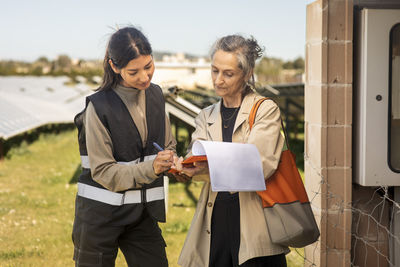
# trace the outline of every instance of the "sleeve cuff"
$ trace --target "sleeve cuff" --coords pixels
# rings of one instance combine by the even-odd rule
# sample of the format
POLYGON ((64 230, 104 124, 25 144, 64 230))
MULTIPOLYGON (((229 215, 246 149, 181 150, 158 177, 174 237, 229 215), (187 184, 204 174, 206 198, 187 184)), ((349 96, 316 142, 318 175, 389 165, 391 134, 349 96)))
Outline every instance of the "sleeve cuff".
POLYGON ((153 164, 154 160, 151 160, 143 162, 143 167, 145 171, 147 177, 151 179, 155 179, 154 180, 158 178, 158 177, 155 173, 153 168, 153 164))

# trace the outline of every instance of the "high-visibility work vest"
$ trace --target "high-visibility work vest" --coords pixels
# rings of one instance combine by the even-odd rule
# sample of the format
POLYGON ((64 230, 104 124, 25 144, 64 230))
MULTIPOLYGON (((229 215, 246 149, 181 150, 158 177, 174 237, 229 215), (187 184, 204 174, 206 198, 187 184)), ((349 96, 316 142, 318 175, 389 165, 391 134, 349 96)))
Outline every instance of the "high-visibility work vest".
POLYGON ((152 84, 146 91, 146 104, 147 142, 144 148, 140 134, 126 106, 117 94, 111 89, 99 91, 87 97, 85 109, 75 117, 75 124, 78 129, 79 148, 82 161, 82 172, 78 180, 78 191, 76 205, 76 215, 91 223, 95 222, 100 223, 109 222, 115 225, 127 224, 138 215, 134 213, 142 212, 145 207, 152 217, 158 221, 165 222, 164 185, 162 175, 152 183, 144 185, 139 189, 133 188, 123 192, 111 192, 92 179, 86 145, 85 130, 83 119, 83 115, 89 102, 93 104, 99 119, 110 134, 113 146, 113 155, 118 164, 135 164, 148 160, 153 160, 158 152, 153 146, 153 142, 160 144, 165 144, 165 101, 160 87, 152 84))

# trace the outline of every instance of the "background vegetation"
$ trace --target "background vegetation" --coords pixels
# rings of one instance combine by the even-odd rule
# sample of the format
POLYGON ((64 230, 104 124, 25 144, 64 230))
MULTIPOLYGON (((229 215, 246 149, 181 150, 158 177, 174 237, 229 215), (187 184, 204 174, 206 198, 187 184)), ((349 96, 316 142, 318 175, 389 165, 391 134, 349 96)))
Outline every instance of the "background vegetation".
MULTIPOLYGON (((11 60, 0 60, 0 76, 15 75, 25 76, 26 75, 40 76, 44 75, 53 76, 61 76, 63 75, 71 77, 71 82, 79 82, 80 77, 84 77, 88 83, 98 84, 103 73, 102 60, 71 59, 68 55, 62 54, 55 59, 51 60, 43 56, 32 62, 27 62, 11 60)), ((272 58, 265 56, 258 63, 255 70, 259 85, 284 83, 301 82, 301 76, 304 71, 304 62, 303 58, 299 57, 293 60, 286 61, 276 58, 272 58)), ((163 52, 154 52, 153 55, 156 61, 161 61, 165 55, 170 57, 171 53, 163 52)), ((194 56, 185 54, 185 58, 192 61, 198 59, 194 56)))

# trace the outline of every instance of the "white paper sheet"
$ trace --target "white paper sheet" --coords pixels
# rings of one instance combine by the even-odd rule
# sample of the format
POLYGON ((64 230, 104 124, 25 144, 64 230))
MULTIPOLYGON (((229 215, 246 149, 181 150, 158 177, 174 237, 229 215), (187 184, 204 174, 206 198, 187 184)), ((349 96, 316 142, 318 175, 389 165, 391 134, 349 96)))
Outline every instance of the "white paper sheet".
POLYGON ((192 151, 192 155, 207 155, 212 191, 216 192, 223 191, 260 191, 265 190, 265 182, 263 174, 260 156, 256 146, 252 144, 247 144, 223 142, 205 141, 197 141, 193 144, 192 151))

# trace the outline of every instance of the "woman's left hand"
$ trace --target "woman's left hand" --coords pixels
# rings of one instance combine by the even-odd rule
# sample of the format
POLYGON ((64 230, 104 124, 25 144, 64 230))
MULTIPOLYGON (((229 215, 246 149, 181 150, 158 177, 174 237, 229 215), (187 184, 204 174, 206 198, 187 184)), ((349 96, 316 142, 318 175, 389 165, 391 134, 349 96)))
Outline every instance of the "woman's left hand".
POLYGON ((192 179, 188 176, 183 173, 182 174, 183 169, 183 165, 182 164, 183 158, 181 157, 174 156, 174 163, 172 167, 172 168, 177 170, 178 172, 172 174, 178 182, 187 182, 192 179))
POLYGON ((194 167, 183 167, 182 165, 178 166, 182 168, 177 168, 178 172, 179 173, 174 174, 175 178, 180 182, 187 182, 192 179, 193 176, 195 175, 204 174, 208 173, 208 163, 206 162, 194 162, 194 167))

